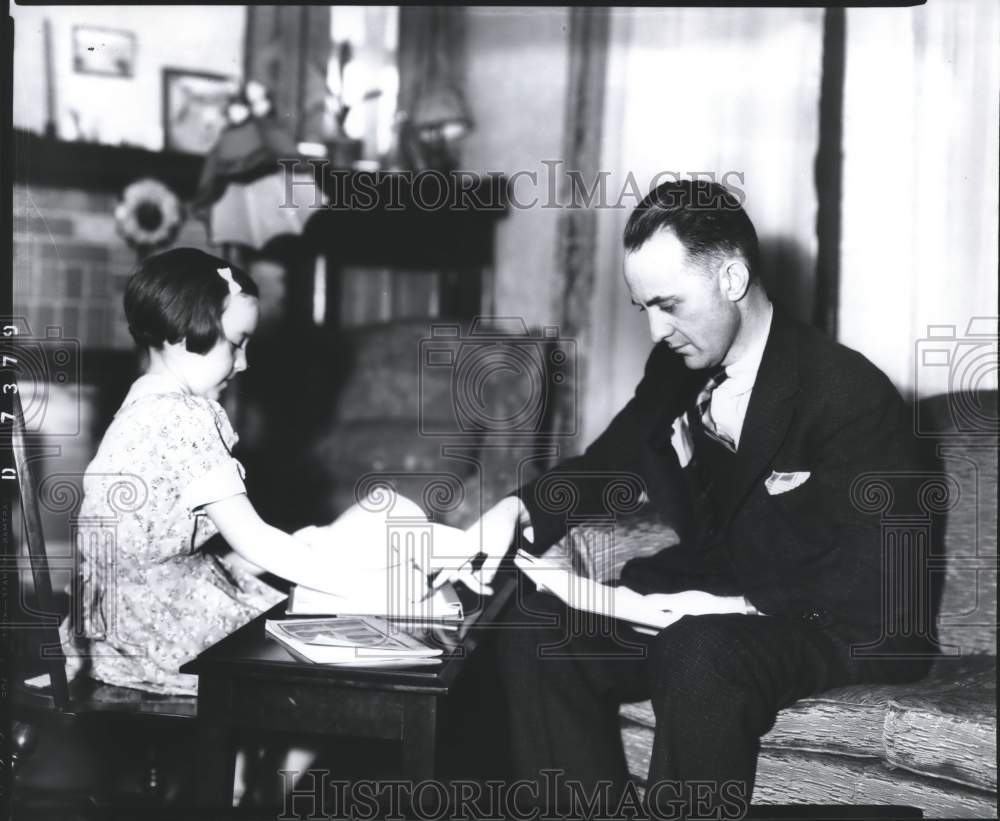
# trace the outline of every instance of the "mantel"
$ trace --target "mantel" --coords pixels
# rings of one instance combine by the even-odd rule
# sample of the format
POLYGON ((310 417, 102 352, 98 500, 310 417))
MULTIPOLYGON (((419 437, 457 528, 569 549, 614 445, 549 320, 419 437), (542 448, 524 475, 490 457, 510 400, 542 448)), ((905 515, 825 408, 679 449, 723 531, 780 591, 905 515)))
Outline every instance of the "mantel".
MULTIPOLYGON (((471 174, 445 175, 434 172, 364 172, 332 169, 327 161, 297 158, 296 170, 311 170, 327 195, 330 206, 315 211, 306 225, 306 238, 315 250, 335 248, 341 262, 367 261, 375 264, 405 261, 416 264, 441 262, 441 258, 480 264, 491 256, 494 221, 506 213, 507 180, 498 174, 475 179, 471 174)), ((197 188, 205 158, 176 152, 157 152, 135 147, 64 141, 14 129, 12 142, 15 183, 118 194, 129 184, 142 177, 152 177, 166 184, 183 200, 191 200, 197 188)))
POLYGON ((340 264, 440 266, 492 264, 494 223, 507 213, 507 180, 499 174, 481 178, 471 174, 446 175, 434 172, 343 172, 318 169, 317 176, 327 197, 327 206, 315 209, 305 225, 305 238, 310 247, 327 253, 340 264))
POLYGON ((116 146, 85 142, 70 142, 42 136, 31 132, 16 129, 12 132, 13 174, 15 183, 90 191, 119 193, 132 182, 142 177, 153 177, 168 185, 181 199, 189 199, 195 192, 204 161, 204 157, 174 152, 157 152, 131 146, 116 146))

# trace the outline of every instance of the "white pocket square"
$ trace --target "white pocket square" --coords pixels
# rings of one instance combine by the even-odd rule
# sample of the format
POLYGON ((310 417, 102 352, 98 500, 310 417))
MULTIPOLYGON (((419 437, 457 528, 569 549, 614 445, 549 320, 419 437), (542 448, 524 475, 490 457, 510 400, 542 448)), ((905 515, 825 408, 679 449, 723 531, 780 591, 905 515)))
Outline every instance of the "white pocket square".
POLYGON ((805 483, 812 474, 808 471, 784 472, 772 471, 771 475, 766 479, 765 486, 769 495, 778 495, 794 489, 805 483))

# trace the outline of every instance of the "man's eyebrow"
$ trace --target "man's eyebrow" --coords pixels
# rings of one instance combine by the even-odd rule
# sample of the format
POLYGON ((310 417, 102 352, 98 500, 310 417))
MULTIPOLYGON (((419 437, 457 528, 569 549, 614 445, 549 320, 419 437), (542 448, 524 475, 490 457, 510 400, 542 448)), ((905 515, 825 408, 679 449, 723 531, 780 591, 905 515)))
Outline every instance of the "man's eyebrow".
MULTIPOLYGON (((678 297, 671 295, 667 295, 663 296, 657 296, 650 299, 644 303, 645 307, 649 307, 670 301, 678 301, 678 297)), ((633 299, 631 299, 631 304, 638 307, 640 305, 633 299)))

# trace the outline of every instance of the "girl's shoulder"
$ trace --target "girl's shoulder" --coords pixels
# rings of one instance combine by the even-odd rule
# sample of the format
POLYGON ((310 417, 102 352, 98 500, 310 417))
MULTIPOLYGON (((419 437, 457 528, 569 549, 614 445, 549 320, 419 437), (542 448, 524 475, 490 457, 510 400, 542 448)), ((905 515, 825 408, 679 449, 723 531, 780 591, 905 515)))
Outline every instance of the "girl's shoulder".
POLYGON ((215 400, 186 393, 173 381, 155 374, 147 374, 135 381, 115 416, 113 425, 139 426, 155 430, 161 438, 169 440, 172 434, 189 435, 199 429, 206 431, 213 430, 229 443, 230 439, 235 440, 236 436, 224 408, 215 400))

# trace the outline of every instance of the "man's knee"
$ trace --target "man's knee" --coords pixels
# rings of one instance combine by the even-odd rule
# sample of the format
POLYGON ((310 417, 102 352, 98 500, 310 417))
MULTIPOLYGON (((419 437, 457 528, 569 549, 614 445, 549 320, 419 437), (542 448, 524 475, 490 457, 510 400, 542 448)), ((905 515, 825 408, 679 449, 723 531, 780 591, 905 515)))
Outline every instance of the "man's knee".
POLYGON ((752 682, 752 652, 739 620, 749 617, 728 614, 684 617, 660 633, 653 642, 650 668, 653 690, 678 692, 690 698, 711 698, 721 689, 733 689, 752 682))

